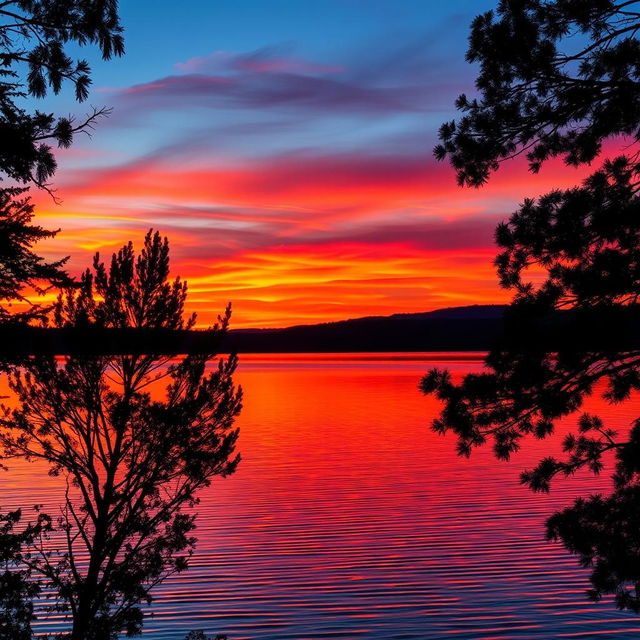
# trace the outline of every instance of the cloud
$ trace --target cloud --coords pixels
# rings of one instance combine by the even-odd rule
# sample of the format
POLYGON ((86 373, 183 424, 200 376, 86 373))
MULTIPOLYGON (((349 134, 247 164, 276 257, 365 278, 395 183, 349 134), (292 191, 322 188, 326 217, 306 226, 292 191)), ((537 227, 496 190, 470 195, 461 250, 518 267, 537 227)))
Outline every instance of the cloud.
POLYGON ((431 88, 416 86, 383 88, 360 86, 328 78, 281 72, 266 74, 228 76, 193 73, 166 77, 127 88, 119 93, 115 116, 119 118, 124 110, 134 109, 145 114, 155 110, 175 108, 182 104, 185 108, 204 107, 211 109, 234 108, 252 109, 275 108, 312 111, 318 113, 373 113, 388 114, 408 112, 425 112, 433 94, 431 88))
POLYGON ((175 67, 184 73, 234 71, 241 71, 255 74, 266 73, 291 73, 307 75, 318 75, 338 73, 344 71, 344 66, 316 63, 296 58, 289 53, 290 47, 276 46, 262 48, 247 54, 235 54, 224 51, 216 51, 208 55, 193 57, 183 62, 176 63, 175 67))
POLYGON ((116 102, 111 124, 142 123, 155 113, 207 109, 222 119, 238 120, 240 111, 253 119, 268 112, 270 120, 306 117, 306 126, 310 126, 309 119, 360 118, 363 124, 366 117, 373 117, 380 124, 403 115, 424 118, 428 112, 449 110, 453 95, 459 87, 455 73, 445 71, 440 64, 430 68, 417 42, 399 43, 383 53, 371 50, 355 52, 353 66, 348 59, 341 63, 309 61, 295 55, 293 46, 277 45, 243 53, 217 51, 176 63, 175 68, 181 72, 110 92, 116 102), (230 119, 229 110, 235 111, 230 119))
POLYGON ((493 250, 493 234, 497 223, 505 217, 502 213, 478 215, 450 220, 421 218, 407 221, 400 220, 382 223, 372 227, 367 225, 357 229, 346 229, 341 232, 328 233, 318 241, 322 242, 335 240, 356 242, 369 246, 380 246, 386 244, 402 244, 431 252, 456 252, 464 250, 493 250))
POLYGON ((175 163, 175 155, 160 150, 124 165, 75 171, 60 182, 60 195, 66 200, 82 199, 90 204, 101 199, 113 203, 129 200, 129 208, 136 208, 142 212, 170 204, 193 207, 204 204, 208 207, 261 211, 268 219, 276 214, 288 221, 290 229, 319 228, 345 220, 352 220, 374 213, 407 208, 439 195, 443 196, 453 190, 453 181, 450 170, 444 164, 436 164, 421 156, 386 155, 369 157, 356 154, 315 155, 311 153, 288 153, 250 161, 234 162, 223 157, 211 158, 205 165, 200 157, 175 163))
POLYGON ((235 326, 273 326, 402 311, 422 311, 442 306, 505 300, 493 274, 493 229, 497 221, 515 209, 520 200, 578 180, 576 172, 554 161, 538 176, 530 176, 522 160, 510 163, 482 190, 457 189, 452 169, 430 157, 437 122, 451 117, 448 104, 459 87, 457 67, 429 67, 418 44, 399 40, 392 51, 362 51, 360 59, 346 57, 343 64, 302 60, 290 49, 276 47, 242 54, 219 52, 178 63, 176 73, 113 92, 114 116, 95 133, 94 145, 102 141, 107 149, 102 166, 79 157, 71 171, 61 171, 56 178, 64 207, 56 209, 44 198, 38 203, 43 225, 65 230, 47 246, 50 256, 73 254, 71 270, 78 273, 96 249, 107 255, 129 239, 140 240, 151 226, 171 237, 173 270, 190 281, 190 308, 202 312, 202 322, 228 300, 235 301, 235 326), (114 134, 113 127, 128 127, 126 136, 114 134))
POLYGON ((588 169, 578 172, 555 159, 536 177, 527 172, 525 160, 514 161, 499 171, 488 187, 478 190, 456 188, 453 170, 445 163, 436 162, 425 149, 419 154, 410 149, 408 153, 323 152, 316 150, 300 150, 266 155, 254 158, 234 158, 210 149, 194 147, 190 139, 156 149, 127 163, 101 168, 77 169, 61 176, 59 183, 61 197, 76 201, 121 203, 144 212, 160 207, 177 206, 213 212, 229 211, 229 219, 241 219, 250 212, 258 212, 266 219, 277 217, 289 226, 289 230, 324 229, 337 224, 369 224, 378 226, 394 216, 405 219, 409 217, 458 218, 483 211, 507 213, 515 209, 518 201, 568 183, 575 183, 588 169))

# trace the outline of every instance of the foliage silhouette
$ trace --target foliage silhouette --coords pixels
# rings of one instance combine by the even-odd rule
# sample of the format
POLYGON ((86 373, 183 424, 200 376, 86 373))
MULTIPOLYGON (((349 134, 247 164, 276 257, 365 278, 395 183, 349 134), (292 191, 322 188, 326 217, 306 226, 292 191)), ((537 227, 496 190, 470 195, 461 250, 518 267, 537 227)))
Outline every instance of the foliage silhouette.
MULTIPOLYGON (((605 342, 597 349, 582 330, 576 339, 553 345, 553 352, 542 331, 545 320, 556 310, 572 308, 572 326, 579 326, 580 318, 593 318, 597 312, 612 312, 622 306, 636 303, 640 285, 640 199, 635 194, 632 168, 623 160, 608 162, 579 188, 553 192, 535 201, 527 201, 496 233, 497 244, 505 250, 495 258, 502 286, 515 290, 515 297, 505 316, 505 332, 485 360, 489 371, 466 376, 460 384, 453 384, 447 371, 433 370, 421 382, 423 392, 434 393, 447 404, 442 417, 433 423, 437 432, 453 431, 458 437, 458 451, 468 456, 473 448, 491 442, 497 456, 506 459, 519 448, 525 436, 545 437, 554 431, 557 420, 579 409, 598 381, 605 381, 604 398, 613 403, 625 400, 640 387, 640 351, 623 351, 605 342), (545 272, 547 277, 537 284, 524 276, 532 265, 545 272)), ((558 474, 570 475, 583 466, 599 472, 605 452, 634 446, 604 426, 598 418, 582 416, 579 437, 569 436, 565 442, 566 459, 545 458, 537 468, 523 475, 523 480, 535 490, 548 491, 551 479, 558 474)))
POLYGON ((16 182, 46 187, 48 179, 55 173, 56 163, 49 140, 61 147, 69 147, 76 133, 89 130, 97 118, 105 114, 105 110, 94 110, 82 123, 68 117, 56 118, 53 114, 36 111, 29 113, 16 103, 26 97, 43 98, 49 90, 58 95, 66 81, 73 85, 76 99, 82 101, 86 100, 91 81, 89 64, 84 60, 73 60, 64 49, 71 45, 97 44, 104 59, 122 55, 124 51, 122 28, 119 21, 117 0, 8 0, 0 5, 0 138, 3 142, 0 152, 0 174, 16 182))
MULTIPOLYGON (((507 459, 529 438, 543 439, 554 433, 559 419, 581 410, 585 399, 597 390, 611 404, 623 402, 640 389, 640 351, 618 341, 612 321, 604 335, 600 335, 598 318, 621 318, 630 313, 635 334, 640 290, 640 166, 635 157, 620 157, 606 162, 580 186, 529 199, 496 230, 496 241, 501 250, 495 261, 501 285, 515 293, 505 315, 504 332, 486 358, 486 372, 468 375, 456 384, 447 371, 432 369, 422 380, 421 389, 445 401, 441 416, 433 422, 434 431, 456 433, 458 453, 468 456, 475 447, 490 444, 498 458, 507 459), (554 338, 553 318, 560 310, 566 313, 562 339, 554 338)), ((603 140, 619 133, 637 142, 640 136, 638 103, 639 1, 525 0, 499 3, 496 19, 492 11, 474 20, 467 59, 480 62, 479 100, 458 99, 458 106, 465 114, 458 123, 445 123, 435 155, 450 160, 462 185, 480 186, 504 159, 525 152, 534 173, 546 159, 562 154, 569 165, 592 161, 600 153, 603 140)), ((615 457, 614 492, 608 499, 598 496, 583 500, 551 518, 546 526, 549 538, 558 539, 586 565, 593 567, 591 598, 614 593, 617 606, 639 611, 640 564, 634 546, 632 509, 640 487, 640 431, 637 422, 625 433, 619 433, 598 416, 582 413, 578 416, 578 433, 565 436, 562 457, 547 457, 522 474, 522 482, 536 491, 549 491, 554 476, 570 476, 583 467, 598 475, 609 455, 615 457)))
MULTIPOLYGON (((609 496, 594 495, 586 499, 578 499, 572 506, 553 515, 547 522, 547 537, 551 540, 560 540, 568 550, 578 556, 582 566, 592 568, 591 580, 593 588, 587 592, 591 600, 598 601, 606 594, 614 594, 617 607, 640 613, 640 585, 638 579, 640 571, 640 485, 635 481, 628 483, 624 482, 609 496)), ((637 424, 632 437, 638 440, 637 424)))
MULTIPOLYGON (((62 267, 65 261, 47 262, 32 251, 33 245, 40 240, 54 236, 57 232, 31 225, 33 206, 19 185, 35 185, 52 193, 48 182, 56 170, 56 161, 51 144, 66 148, 70 146, 76 133, 90 131, 97 119, 107 114, 107 109, 95 109, 81 121, 36 110, 28 112, 23 106, 25 98, 42 98, 50 91, 58 95, 66 81, 73 86, 76 100, 86 100, 91 81, 89 64, 83 60, 73 60, 66 51, 70 46, 96 44, 105 60, 124 53, 122 30, 119 20, 117 0, 8 0, 0 4, 0 150, 0 181, 9 181, 10 186, 0 189, 0 301, 30 302, 24 297, 24 287, 33 287, 36 293, 42 293, 42 286, 68 284, 69 280, 62 267)), ((10 320, 25 320, 42 317, 43 309, 37 305, 31 305, 26 312, 10 317, 6 306, 0 306, 0 322, 10 320)))
POLYGON ((52 286, 65 286, 72 283, 63 268, 67 259, 49 262, 32 251, 32 246, 40 240, 52 237, 57 233, 31 224, 33 216, 33 206, 26 197, 19 197, 24 193, 24 189, 0 189, 0 279, 0 301, 10 304, 15 301, 28 303, 27 311, 11 314, 7 307, 0 305, 0 323, 19 322, 35 318, 42 318, 46 312, 42 305, 31 303, 24 294, 24 289, 28 287, 40 294, 44 293, 46 288, 52 286))
POLYGON ((459 120, 443 124, 440 130, 440 143, 435 150, 436 157, 449 159, 455 169, 460 185, 482 185, 505 159, 524 153, 535 172, 548 157, 563 156, 567 164, 576 165, 594 160, 601 150, 602 143, 608 136, 624 134, 636 143, 640 137, 638 118, 640 107, 640 43, 636 37, 640 26, 639 2, 633 0, 500 0, 496 12, 490 11, 477 17, 472 25, 466 59, 481 66, 475 83, 481 97, 472 99, 460 94, 455 106, 464 114, 459 120))
MULTIPOLYGON (((62 516, 55 521, 42 513, 14 561, 51 594, 49 608, 65 615, 71 630, 56 637, 77 640, 115 639, 121 631, 134 636, 141 631, 143 620, 142 604, 151 602, 153 588, 168 576, 185 569, 197 539, 193 536, 196 516, 187 510, 198 502, 197 490, 210 484, 213 476, 233 473, 240 458, 233 453, 238 433, 232 425, 241 408, 241 390, 235 387, 232 376, 237 364, 234 356, 208 369, 214 353, 171 359, 171 355, 69 356, 61 363, 52 356, 33 356, 10 373, 10 386, 19 401, 18 408, 6 409, 0 424, 0 440, 5 458, 44 459, 52 475, 64 477, 67 488, 62 516)), ((131 242, 114 255, 108 269, 96 254, 93 267, 82 275, 80 288, 70 288, 59 298, 55 313, 55 326, 178 329, 193 327, 195 315, 184 319, 187 285, 179 279, 169 281, 169 248, 167 240, 149 231, 137 259, 131 242)), ((211 330, 221 337, 228 327, 230 308, 211 330)))
POLYGON ((24 546, 32 544, 41 526, 40 522, 16 531, 21 519, 21 510, 0 514, 0 562, 2 566, 0 577, 0 638, 16 640, 30 640, 34 637, 31 624, 34 619, 33 599, 40 594, 40 585, 34 580, 28 567, 19 567, 19 560, 24 546))

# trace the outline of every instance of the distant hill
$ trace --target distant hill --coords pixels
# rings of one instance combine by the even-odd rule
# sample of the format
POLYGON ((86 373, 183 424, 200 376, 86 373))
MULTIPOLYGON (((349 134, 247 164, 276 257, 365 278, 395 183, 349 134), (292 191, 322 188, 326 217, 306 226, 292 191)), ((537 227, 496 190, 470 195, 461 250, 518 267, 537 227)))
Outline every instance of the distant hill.
POLYGON ((494 339, 500 334, 505 305, 475 305, 442 309, 430 312, 367 317, 335 322, 312 325, 301 325, 279 329, 242 329, 230 331, 222 345, 222 351, 236 351, 240 353, 293 352, 433 351, 483 351, 489 349, 494 339))
POLYGON ((230 331, 221 344, 215 336, 203 331, 178 331, 86 328, 80 329, 57 329, 16 326, 0 327, 0 354, 14 357, 29 354, 58 354, 81 353, 91 354, 136 353, 178 353, 210 351, 248 353, 406 351, 485 351, 501 330, 504 305, 476 305, 437 310, 431 312, 368 317, 336 322, 311 325, 302 325, 279 329, 242 329, 230 331))
POLYGON ((92 354, 143 353, 154 354, 209 353, 386 352, 437 351, 488 351, 499 336, 504 347, 512 340, 521 345, 523 336, 529 346, 547 351, 570 350, 640 350, 640 306, 595 310, 561 311, 544 318, 522 323, 522 319, 508 327, 503 324, 505 305, 476 305, 442 309, 430 312, 367 317, 337 322, 272 329, 242 329, 230 331, 221 342, 220 337, 206 331, 189 331, 118 329, 100 329, 95 327, 55 329, 18 326, 0 327, 0 354, 11 358, 32 354, 92 354))

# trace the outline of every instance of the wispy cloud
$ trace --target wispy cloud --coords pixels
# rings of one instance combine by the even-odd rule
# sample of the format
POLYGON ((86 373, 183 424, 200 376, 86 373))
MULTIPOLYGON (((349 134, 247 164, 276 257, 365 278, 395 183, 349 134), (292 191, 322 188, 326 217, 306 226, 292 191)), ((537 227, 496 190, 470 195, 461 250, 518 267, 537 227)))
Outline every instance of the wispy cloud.
POLYGON ((193 57, 183 62, 175 63, 175 68, 184 73, 195 73, 233 71, 240 71, 252 73, 290 73, 308 75, 321 75, 338 73, 344 71, 344 67, 335 65, 307 61, 291 55, 290 48, 281 46, 265 47, 247 54, 236 54, 224 51, 216 51, 208 55, 193 57))
POLYGON ((72 167, 57 174, 62 209, 43 198, 38 202, 44 224, 65 229, 49 246, 50 255, 72 254, 72 270, 79 271, 96 249, 108 254, 128 239, 140 238, 149 227, 157 228, 172 239, 172 268, 191 282, 191 304, 205 322, 228 300, 235 302, 235 326, 274 326, 402 311, 422 311, 446 305, 504 300, 507 294, 498 288, 491 263, 493 227, 523 198, 576 179, 574 171, 557 164, 533 180, 522 163, 514 162, 481 191, 457 189, 451 169, 430 156, 438 123, 450 115, 450 101, 466 81, 458 66, 437 64, 437 33, 425 46, 411 40, 351 51, 336 64, 333 58, 308 60, 292 46, 267 47, 243 53, 216 52, 178 62, 170 74, 110 91, 115 113, 97 132, 91 146, 105 148, 101 161, 79 153, 72 167))

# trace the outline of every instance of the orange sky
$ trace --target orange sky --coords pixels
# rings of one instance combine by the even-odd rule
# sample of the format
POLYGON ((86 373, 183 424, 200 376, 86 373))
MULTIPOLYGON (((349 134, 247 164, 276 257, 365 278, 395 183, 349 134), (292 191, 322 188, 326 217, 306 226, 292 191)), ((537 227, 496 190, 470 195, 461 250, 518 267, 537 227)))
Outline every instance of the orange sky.
POLYGON ((40 224, 62 230, 57 239, 42 245, 48 256, 71 255, 70 272, 77 273, 88 264, 95 250, 106 256, 130 239, 139 244, 150 226, 170 237, 173 273, 187 279, 190 286, 189 307, 198 312, 201 325, 209 324, 229 300, 234 304, 233 327, 273 327, 470 304, 504 302, 509 296, 497 286, 492 261, 496 251, 492 244, 493 227, 526 195, 535 195, 560 184, 571 184, 580 173, 557 164, 532 178, 521 164, 505 168, 482 190, 459 189, 447 167, 436 164, 426 155, 423 166, 416 162, 403 164, 402 158, 384 158, 372 163, 352 158, 325 159, 283 158, 266 166, 236 166, 221 159, 207 167, 177 169, 157 160, 104 169, 77 170, 58 187, 61 204, 55 204, 47 194, 36 194, 40 224))
MULTIPOLYGON (((169 14, 159 9, 148 16, 136 3, 123 7, 128 53, 119 60, 92 59, 94 85, 90 103, 113 108, 111 115, 98 123, 90 138, 80 135, 69 150, 61 150, 54 185, 62 204, 56 205, 46 193, 36 193, 38 223, 63 230, 55 240, 40 245, 47 257, 70 255, 69 270, 75 275, 88 266, 95 250, 107 257, 129 239, 139 246, 149 227, 170 237, 173 272, 190 283, 189 305, 204 327, 231 301, 234 307, 232 327, 274 327, 509 300, 508 293, 499 289, 493 269, 493 229, 527 197, 575 184, 590 171, 567 168, 558 160, 547 164, 540 175, 532 177, 523 161, 510 161, 480 190, 458 188, 451 168, 433 159, 432 150, 440 123, 455 117, 454 100, 461 91, 473 91, 473 68, 463 61, 468 25, 480 4, 461 2, 424 9, 423 1, 382 4, 378 13, 357 3, 338 3, 309 22, 307 5, 290 4, 284 21, 271 5, 253 31, 215 2, 197 17, 186 8, 183 16, 190 29, 167 40, 169 14), (216 30, 213 45, 210 25, 222 21, 226 28, 216 30)), ((50 107, 57 112, 85 112, 69 95, 50 107)))

